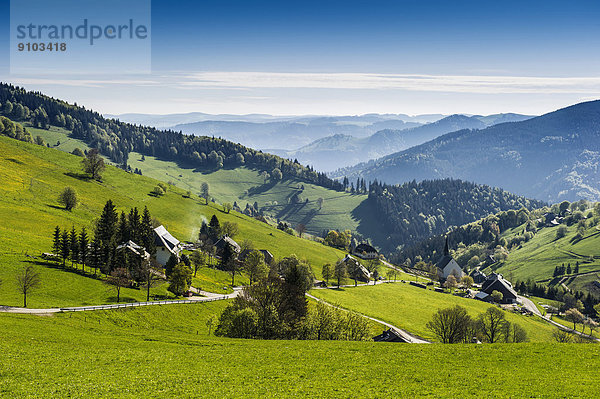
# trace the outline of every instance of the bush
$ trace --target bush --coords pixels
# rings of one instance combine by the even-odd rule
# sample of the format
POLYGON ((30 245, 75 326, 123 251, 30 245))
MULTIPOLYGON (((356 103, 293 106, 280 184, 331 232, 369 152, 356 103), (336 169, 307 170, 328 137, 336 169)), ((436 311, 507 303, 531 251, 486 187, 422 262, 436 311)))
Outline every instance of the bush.
POLYGON ((159 185, 157 185, 151 192, 151 194, 157 197, 159 197, 165 194, 165 192, 161 186, 159 185))
POLYGON ((556 239, 559 239, 565 237, 568 231, 567 227, 563 225, 562 225, 558 227, 556 234, 556 239))

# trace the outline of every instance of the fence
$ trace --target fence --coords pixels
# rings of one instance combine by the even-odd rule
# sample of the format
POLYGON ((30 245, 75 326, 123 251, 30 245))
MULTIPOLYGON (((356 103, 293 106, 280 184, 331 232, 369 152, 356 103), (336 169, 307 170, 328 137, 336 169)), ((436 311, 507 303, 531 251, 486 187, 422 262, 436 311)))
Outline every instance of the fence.
POLYGON ((228 295, 223 296, 213 297, 208 297, 196 300, 171 300, 161 301, 139 302, 127 303, 121 304, 88 306, 76 307, 61 308, 60 311, 67 312, 87 311, 102 310, 117 309, 122 308, 146 306, 157 305, 182 304, 199 303, 230 299, 228 295))

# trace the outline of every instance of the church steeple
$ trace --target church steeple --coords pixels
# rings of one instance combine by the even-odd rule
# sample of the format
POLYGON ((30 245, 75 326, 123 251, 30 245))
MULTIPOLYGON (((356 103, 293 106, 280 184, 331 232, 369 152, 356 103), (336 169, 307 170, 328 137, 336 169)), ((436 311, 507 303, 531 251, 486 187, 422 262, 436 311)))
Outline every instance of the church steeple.
POLYGON ((448 236, 446 236, 444 251, 444 256, 449 256, 449 247, 448 236))

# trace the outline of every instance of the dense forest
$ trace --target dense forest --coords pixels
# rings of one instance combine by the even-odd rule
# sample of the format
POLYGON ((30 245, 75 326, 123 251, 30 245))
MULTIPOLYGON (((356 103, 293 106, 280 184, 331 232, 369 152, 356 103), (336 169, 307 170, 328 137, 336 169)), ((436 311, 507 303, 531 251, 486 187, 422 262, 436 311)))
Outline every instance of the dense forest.
POLYGON ((544 215, 549 212, 556 214, 564 214, 566 208, 571 210, 563 219, 563 223, 570 226, 580 222, 586 218, 592 223, 593 212, 584 216, 584 211, 589 208, 589 204, 585 199, 571 203, 564 201, 564 202, 531 210, 524 207, 517 210, 510 210, 488 215, 474 222, 453 228, 447 233, 432 236, 407 246, 400 252, 394 253, 393 258, 397 263, 404 263, 409 259, 413 261, 417 259, 427 262, 435 263, 438 259, 447 237, 451 248, 460 247, 464 250, 457 251, 454 255, 461 266, 473 266, 468 264, 473 256, 477 256, 479 260, 485 263, 485 257, 489 255, 498 255, 498 249, 502 247, 502 251, 509 251, 525 242, 529 241, 546 222, 544 215), (519 226, 524 226, 516 234, 505 238, 501 237, 504 232, 519 226))
POLYGON ((395 186, 374 182, 369 185, 369 199, 378 211, 379 221, 382 226, 382 230, 389 232, 388 243, 392 247, 414 244, 428 237, 446 233, 450 228, 472 222, 494 213, 522 208, 529 210, 545 206, 543 202, 529 199, 509 193, 500 189, 454 179, 444 179, 442 180, 427 180, 419 183, 415 181, 395 186))
POLYGON ((342 184, 309 167, 302 166, 297 160, 292 161, 259 151, 219 138, 188 135, 170 130, 159 130, 155 128, 125 123, 112 119, 107 119, 98 113, 44 95, 38 92, 27 91, 21 88, 1 83, 0 88, 0 108, 3 114, 13 120, 20 121, 30 121, 35 127, 47 128, 51 125, 62 127, 73 132, 72 137, 82 140, 91 147, 98 148, 100 152, 116 163, 125 166, 131 151, 168 160, 183 162, 197 167, 217 169, 245 165, 268 173, 272 179, 298 178, 334 190, 344 190, 342 184))

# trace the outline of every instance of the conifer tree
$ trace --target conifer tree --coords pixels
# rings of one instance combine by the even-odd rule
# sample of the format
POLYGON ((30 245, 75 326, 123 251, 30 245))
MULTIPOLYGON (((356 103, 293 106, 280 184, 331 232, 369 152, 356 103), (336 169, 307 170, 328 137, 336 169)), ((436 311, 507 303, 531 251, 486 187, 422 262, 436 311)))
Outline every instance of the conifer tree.
POLYGON ((89 250, 88 248, 89 240, 85 227, 83 227, 79 236, 79 256, 82 266, 82 270, 85 270, 85 266, 87 261, 88 261, 88 256, 89 250))
POLYGON ((140 223, 140 245, 144 246, 147 252, 154 256, 156 251, 156 247, 154 239, 154 234, 152 224, 152 219, 149 211, 147 207, 145 207, 142 216, 140 223))
POLYGON ((56 226, 54 231, 53 238, 53 252, 56 256, 61 254, 61 231, 59 226, 56 226))
POLYGON ((72 264, 77 263, 79 260, 79 244, 78 235, 76 231, 74 225, 69 235, 70 257, 72 264))
POLYGON ((66 261, 69 257, 70 253, 70 246, 69 233, 65 230, 64 230, 61 235, 61 246, 60 255, 62 259, 63 265, 64 266, 66 266, 66 261))
POLYGON ((221 233, 221 229, 219 221, 216 215, 213 215, 209 223, 209 230, 210 234, 209 237, 214 242, 218 240, 221 233))

